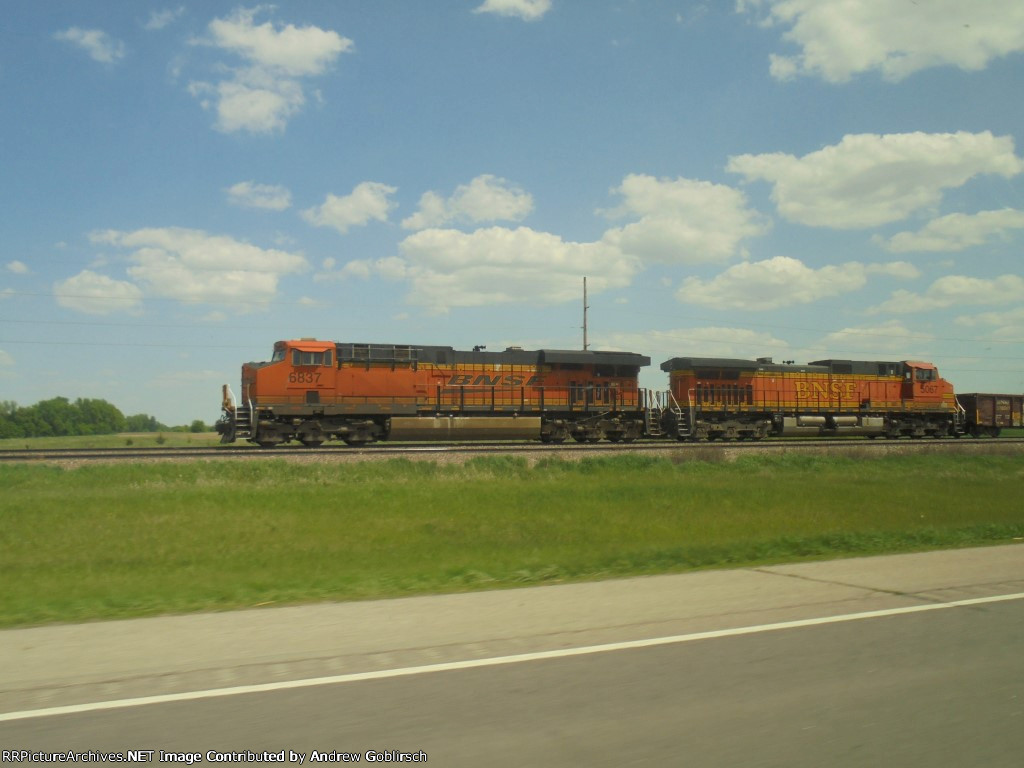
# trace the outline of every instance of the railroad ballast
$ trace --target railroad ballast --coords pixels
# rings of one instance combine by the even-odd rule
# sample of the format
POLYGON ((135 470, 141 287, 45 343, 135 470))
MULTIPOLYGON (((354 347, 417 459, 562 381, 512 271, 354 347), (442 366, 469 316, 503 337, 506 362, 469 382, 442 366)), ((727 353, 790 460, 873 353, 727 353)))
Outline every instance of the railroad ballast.
POLYGON ((580 442, 631 442, 641 437, 683 440, 756 440, 771 436, 947 437, 997 435, 1002 427, 1024 426, 1021 395, 957 394, 932 363, 914 361, 819 360, 805 365, 725 358, 675 357, 660 364, 668 376, 668 390, 657 391, 639 387, 640 368, 650 365, 650 357, 630 352, 507 348, 503 351, 462 351, 446 346, 340 343, 301 338, 275 343, 271 361, 243 363, 239 399, 225 384, 218 430, 224 443, 242 439, 267 447, 297 440, 310 447, 333 439, 356 445, 385 440, 529 439, 558 444, 570 438, 580 442))

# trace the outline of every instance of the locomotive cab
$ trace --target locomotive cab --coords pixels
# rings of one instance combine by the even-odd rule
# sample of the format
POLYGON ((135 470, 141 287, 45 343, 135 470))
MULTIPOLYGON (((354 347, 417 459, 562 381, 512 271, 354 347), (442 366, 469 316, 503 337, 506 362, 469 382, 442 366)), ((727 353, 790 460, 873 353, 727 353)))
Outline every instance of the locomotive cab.
POLYGON ((334 344, 308 339, 293 341, 280 341, 275 344, 270 362, 249 362, 242 366, 242 389, 241 396, 243 404, 250 404, 255 408, 271 404, 278 405, 314 404, 320 403, 320 393, 334 389, 334 344))
MULTIPOLYGON (((232 392, 225 385, 223 397, 223 414, 216 427, 222 436, 221 442, 232 442, 238 438, 255 440, 261 415, 271 412, 285 416, 302 413, 311 407, 315 409, 321 402, 321 394, 328 394, 334 390, 336 375, 334 343, 307 339, 275 342, 271 359, 265 362, 249 362, 242 365, 240 398, 237 403, 232 392)), ((295 436, 307 444, 318 444, 324 439, 315 429, 295 436)), ((272 445, 282 442, 286 439, 273 431, 260 438, 260 444, 272 445)))
POLYGON ((953 386, 941 377, 936 366, 930 363, 914 361, 906 361, 903 365, 903 381, 901 389, 901 396, 903 400, 916 403, 937 405, 953 401, 953 386))

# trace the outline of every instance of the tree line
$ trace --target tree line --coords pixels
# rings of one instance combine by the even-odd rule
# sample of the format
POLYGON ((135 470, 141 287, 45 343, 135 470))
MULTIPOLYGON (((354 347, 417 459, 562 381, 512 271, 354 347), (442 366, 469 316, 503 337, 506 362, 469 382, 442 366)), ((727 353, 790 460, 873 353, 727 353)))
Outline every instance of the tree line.
POLYGON ((155 417, 145 414, 126 416, 115 406, 102 399, 79 398, 72 402, 66 397, 57 397, 24 407, 12 401, 0 401, 0 438, 16 438, 112 434, 123 432, 145 432, 178 431, 202 432, 208 429, 201 420, 196 420, 188 427, 169 427, 159 422, 155 417))

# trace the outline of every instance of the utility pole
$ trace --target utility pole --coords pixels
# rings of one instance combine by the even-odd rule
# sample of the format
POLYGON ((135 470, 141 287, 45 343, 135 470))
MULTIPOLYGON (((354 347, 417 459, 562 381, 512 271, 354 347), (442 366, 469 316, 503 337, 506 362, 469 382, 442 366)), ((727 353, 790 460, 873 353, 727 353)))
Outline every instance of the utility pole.
POLYGON ((583 278, 583 324, 582 328, 583 332, 583 351, 587 351, 589 346, 588 341, 588 328, 587 313, 588 309, 587 296, 587 279, 585 275, 583 278))

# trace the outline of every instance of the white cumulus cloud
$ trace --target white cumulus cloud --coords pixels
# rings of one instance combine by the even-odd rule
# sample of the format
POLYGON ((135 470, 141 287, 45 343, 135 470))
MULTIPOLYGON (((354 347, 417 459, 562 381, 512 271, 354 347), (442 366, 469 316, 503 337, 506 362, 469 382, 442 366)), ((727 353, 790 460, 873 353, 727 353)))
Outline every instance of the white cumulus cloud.
POLYGON ((955 306, 977 305, 994 306, 1010 303, 1020 303, 1024 294, 1024 278, 1010 273, 991 279, 954 275, 945 276, 933 282, 923 294, 902 290, 894 292, 889 300, 868 310, 869 312, 910 313, 923 312, 955 306))
POLYGON ((764 234, 770 226, 764 217, 748 207, 745 195, 732 187, 684 178, 661 179, 639 174, 625 176, 621 185, 611 191, 623 198, 621 206, 604 212, 609 217, 630 217, 638 220, 619 228, 609 229, 604 236, 605 242, 648 263, 691 264, 726 261, 738 255, 743 239, 764 234))
POLYGON ((150 228, 127 232, 111 230, 92 233, 91 241, 129 250, 127 273, 148 295, 188 302, 205 302, 218 305, 225 304, 242 312, 275 299, 280 279, 284 276, 303 271, 308 267, 306 259, 299 254, 273 249, 265 249, 222 235, 212 235, 200 230, 180 228, 150 228))
POLYGON ((975 315, 966 315, 957 317, 954 322, 959 325, 972 328, 979 327, 985 328, 986 337, 992 339, 1008 342, 1019 343, 1024 336, 1024 305, 1005 311, 986 312, 975 315))
POLYGON ((551 9, 551 0, 485 0, 482 4, 474 9, 474 13, 489 13, 501 16, 516 17, 528 21, 534 21, 543 17, 551 9))
POLYGON ((30 271, 26 264, 18 260, 14 260, 6 264, 6 269, 10 272, 21 275, 28 274, 30 271))
POLYGON ((895 319, 876 325, 864 325, 846 328, 827 334, 815 346, 829 357, 848 357, 860 359, 895 360, 911 359, 920 354, 936 338, 933 334, 914 331, 895 319))
POLYGON ((78 274, 65 280, 55 283, 53 288, 56 301, 61 306, 89 314, 103 315, 118 312, 132 312, 141 305, 143 294, 138 286, 128 281, 116 280, 90 270, 84 270, 78 274))
POLYGON ((186 10, 184 6, 180 6, 174 9, 152 10, 147 21, 142 27, 147 30, 159 30, 168 26, 184 14, 186 10))
POLYGON ((755 2, 741 0, 738 5, 740 12, 759 13, 766 27, 784 27, 783 39, 800 49, 796 55, 772 54, 770 68, 772 76, 783 81, 800 75, 817 77, 832 83, 844 82, 859 74, 878 71, 887 81, 899 81, 916 72, 931 67, 952 66, 971 71, 983 69, 994 59, 1024 50, 1024 6, 1017 0, 985 0, 971 3, 960 0, 927 0, 900 2, 888 0, 771 0, 755 2))
POLYGON ((935 206, 940 202, 945 190, 961 186, 979 174, 996 174, 1009 178, 1024 170, 1024 163, 1015 155, 1013 137, 995 137, 988 131, 980 133, 963 132, 938 134, 916 133, 879 135, 870 134, 846 135, 840 143, 800 157, 782 153, 734 156, 729 159, 728 171, 744 175, 747 181, 763 180, 773 184, 772 198, 783 217, 806 225, 846 229, 865 228, 901 220, 917 211, 935 206))
POLYGON ((283 186, 262 184, 251 181, 243 181, 232 186, 227 190, 229 202, 237 206, 280 211, 291 207, 291 192, 283 186))
MULTIPOLYGON (((515 228, 495 226, 468 232, 434 226, 419 230, 400 243, 398 256, 378 260, 358 259, 316 275, 317 280, 360 278, 372 275, 409 283, 408 301, 441 313, 453 307, 511 303, 556 303, 578 299, 583 275, 593 293, 628 286, 646 262, 689 263, 724 261, 741 254, 742 239, 763 233, 768 225, 764 218, 748 207, 743 193, 730 187, 686 179, 661 179, 631 174, 613 192, 621 196, 623 202, 613 210, 601 211, 608 217, 634 220, 608 230, 596 242, 570 242, 559 236, 522 226, 515 228)), ((403 223, 409 229, 432 223, 524 217, 532 208, 532 197, 502 180, 485 174, 460 187, 448 199, 432 192, 422 197, 417 212, 403 223)), ((369 220, 368 208, 383 220, 387 213, 386 198, 394 189, 386 188, 367 196, 375 205, 357 204, 358 195, 329 199, 323 206, 302 213, 312 223, 333 226, 344 232, 352 225, 369 220)))
POLYGON ((103 63, 113 63, 125 56, 125 47, 122 42, 113 38, 104 31, 96 29, 84 29, 77 27, 71 27, 57 33, 53 36, 57 40, 70 43, 77 46, 86 52, 93 60, 103 63))
POLYGON ((485 174, 473 179, 469 184, 459 185, 451 196, 445 198, 433 191, 428 191, 421 197, 417 211, 401 222, 404 228, 415 230, 441 226, 450 222, 475 224, 490 221, 522 221, 533 209, 533 197, 521 189, 513 186, 505 179, 485 174))
POLYGON ((984 244, 992 239, 1008 237, 1009 230, 1024 229, 1024 210, 1008 209, 985 211, 974 214, 954 213, 932 220, 918 232, 901 232, 886 240, 880 240, 884 248, 892 252, 953 252, 984 244))
POLYGON ((254 9, 237 9, 228 17, 211 21, 208 27, 208 36, 196 43, 212 46, 240 58, 244 65, 230 70, 232 76, 215 84, 201 81, 191 83, 188 90, 208 108, 215 102, 217 115, 216 128, 224 132, 248 131, 254 133, 273 133, 283 131, 291 117, 300 111, 307 101, 302 79, 323 75, 342 53, 353 50, 353 42, 333 31, 313 26, 276 25, 272 22, 256 23, 256 15, 268 7, 262 6, 254 9))
POLYGON ((814 269, 807 266, 800 260, 789 257, 779 256, 764 261, 740 263, 731 267, 711 280, 706 281, 693 277, 686 279, 676 294, 677 299, 683 302, 708 306, 720 309, 765 310, 809 303, 863 288, 872 273, 902 278, 919 276, 916 268, 904 262, 888 264, 866 264, 851 262, 814 269))
POLYGON ((579 243, 566 241, 555 235, 521 227, 514 229, 491 227, 468 233, 447 229, 427 229, 408 236, 400 245, 401 256, 374 262, 371 267, 384 278, 410 281, 410 290, 407 300, 436 312, 444 312, 453 307, 481 306, 515 303, 558 303, 579 298, 583 275, 588 276, 588 287, 594 294, 628 285, 639 268, 638 261, 603 243, 579 243))
POLYGON ((302 211, 301 217, 312 225, 330 227, 345 235, 352 227, 365 225, 374 220, 383 222, 387 220, 390 212, 396 205, 390 198, 398 189, 379 182, 362 182, 347 196, 337 196, 329 193, 322 205, 302 211))

